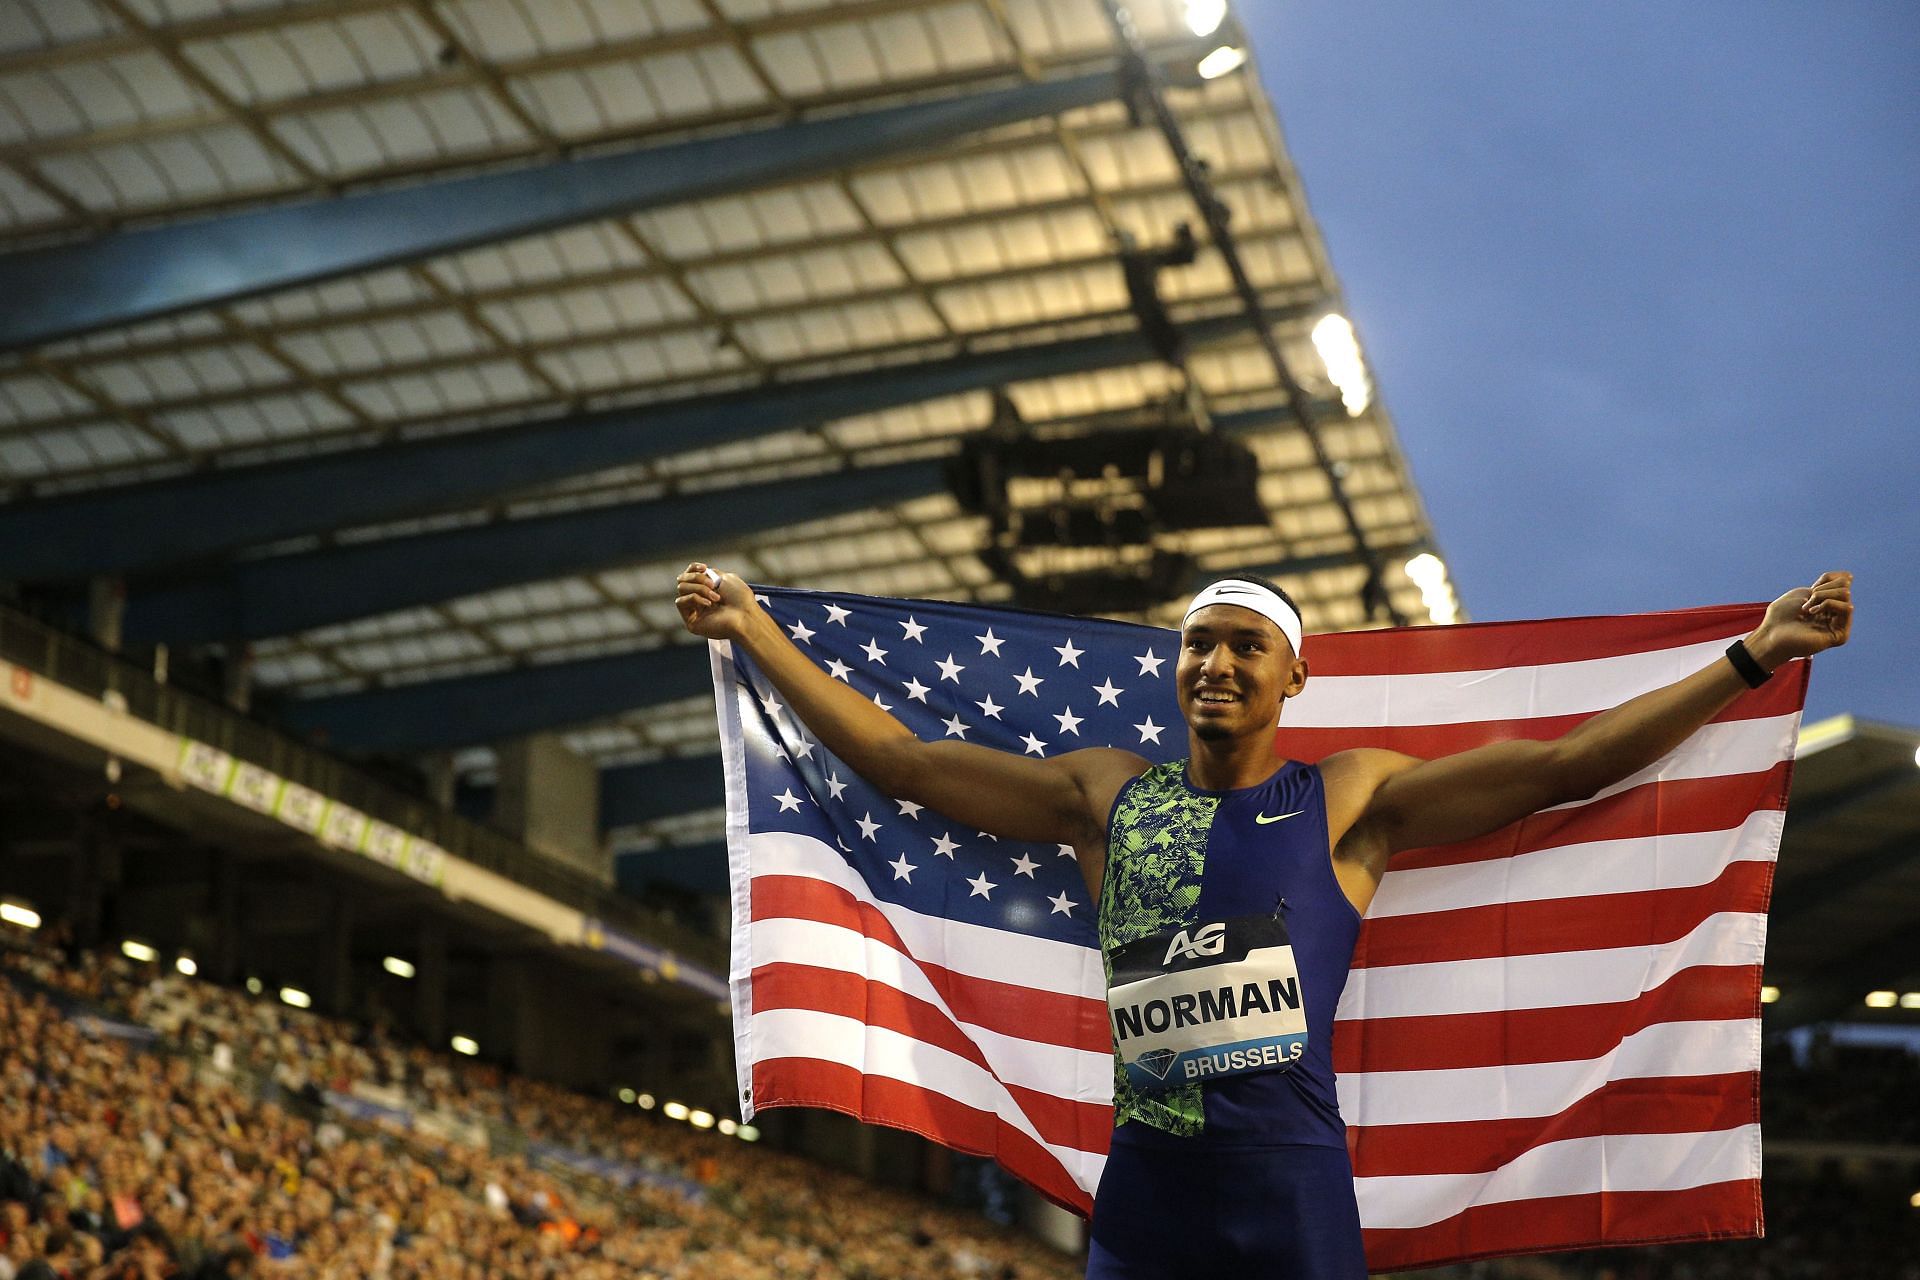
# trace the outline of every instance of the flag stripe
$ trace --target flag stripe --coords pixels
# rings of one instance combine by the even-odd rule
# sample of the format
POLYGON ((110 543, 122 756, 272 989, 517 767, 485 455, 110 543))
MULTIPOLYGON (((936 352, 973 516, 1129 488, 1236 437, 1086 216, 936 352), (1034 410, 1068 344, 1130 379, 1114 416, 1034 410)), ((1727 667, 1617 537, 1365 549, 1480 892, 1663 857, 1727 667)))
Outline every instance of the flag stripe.
POLYGON ((1545 652, 1563 661, 1576 662, 1717 641, 1722 645, 1750 631, 1764 615, 1765 605, 1745 604, 1656 613, 1336 633, 1312 634, 1304 639, 1316 677, 1446 672, 1461 673, 1534 665, 1545 652))
POLYGON ((1359 1020, 1340 1023, 1332 1044, 1335 1069, 1340 1074, 1499 1066, 1509 1064, 1596 1058, 1617 1046, 1625 1036, 1662 1022, 1714 1021, 1752 1016, 1761 975, 1758 965, 1702 965, 1681 970, 1643 994, 1618 1002, 1537 1009, 1513 1009, 1482 1013, 1359 1020))
POLYGON ((1490 1171, 1517 1158, 1524 1151, 1549 1142, 1624 1133, 1683 1133, 1721 1130, 1758 1121, 1753 1100, 1756 1073, 1743 1071, 1715 1075, 1610 1081, 1549 1118, 1510 1117, 1470 1122, 1371 1126, 1353 1130, 1348 1137, 1357 1176, 1400 1176, 1490 1171))
POLYGON ((1704 920, 1725 910, 1764 912, 1775 865, 1770 861, 1733 861, 1707 883, 1689 887, 1589 895, 1471 907, 1369 920, 1354 952, 1353 969, 1602 950, 1627 945, 1661 946, 1687 936, 1704 920))
MULTIPOLYGON (((954 1019, 994 1032, 1107 1056, 1112 1052, 1104 997, 1067 995, 963 973, 916 957, 915 962, 954 1019)), ((860 902, 841 887, 799 876, 763 875, 754 879, 751 918, 755 924, 781 918, 816 922, 850 931, 909 957, 914 955, 890 922, 873 904, 860 902)), ((772 953, 813 957, 808 951, 772 953)))
POLYGON ((1482 1173, 1355 1178, 1364 1222, 1381 1227, 1420 1227, 1440 1222, 1475 1206, 1602 1191, 1668 1191, 1732 1180, 1751 1171, 1759 1151, 1759 1125, 1748 1124, 1706 1133, 1607 1135, 1549 1143, 1531 1148, 1500 1168, 1482 1173))
POLYGON ((1683 938, 1668 946, 1625 946, 1611 949, 1357 969, 1349 976, 1336 1019, 1387 1018, 1610 1004, 1631 999, 1692 965, 1758 965, 1762 960, 1766 919, 1757 913, 1721 912, 1708 917, 1683 938))
POLYGON ((1503 1064, 1499 1066, 1394 1072, 1383 1080, 1371 1073, 1354 1073, 1337 1078, 1341 1114, 1352 1127, 1490 1120, 1505 1117, 1548 1117, 1612 1080, 1721 1075, 1754 1069, 1751 1054, 1758 1049, 1758 1018, 1749 1019, 1658 1023, 1626 1036, 1608 1052, 1587 1060, 1503 1064))
MULTIPOLYGON (((761 1057, 753 1065, 753 1089, 762 1106, 801 1105, 833 1109, 864 1121, 905 1129, 969 1154, 993 1157, 1055 1202, 1083 1215, 1091 1211, 1091 1197, 1048 1149, 992 1111, 970 1105, 933 1090, 884 1076, 867 1074, 852 1066, 805 1057, 761 1057)), ((1091 1186, 1097 1184, 1097 1166, 1091 1174, 1081 1173, 1091 1186)))
POLYGON ((1611 1245, 1753 1236, 1761 1233, 1760 1183, 1756 1175, 1682 1189, 1651 1191, 1613 1191, 1526 1199, 1471 1207, 1443 1222, 1420 1228, 1394 1230, 1370 1226, 1363 1230, 1369 1268, 1376 1271, 1422 1268, 1510 1254, 1611 1245))
POLYGON ((1732 861, 1765 859, 1780 811, 1762 810, 1749 812, 1731 829, 1662 834, 1639 831, 1625 836, 1598 829, 1587 842, 1554 846, 1505 858, 1428 868, 1395 869, 1369 906, 1366 919, 1375 923, 1391 917, 1587 895, 1684 888, 1709 883, 1732 861))
MULTIPOLYGON (((1422 869, 1491 860, 1594 840, 1620 840, 1721 830, 1740 825, 1753 811, 1785 809, 1790 765, 1782 762, 1757 771, 1707 777, 1676 778, 1641 783, 1575 806, 1545 810, 1480 839, 1394 854, 1391 875, 1383 881, 1382 894, 1391 882, 1422 869)), ((1378 909, 1378 895, 1370 913, 1378 909)))

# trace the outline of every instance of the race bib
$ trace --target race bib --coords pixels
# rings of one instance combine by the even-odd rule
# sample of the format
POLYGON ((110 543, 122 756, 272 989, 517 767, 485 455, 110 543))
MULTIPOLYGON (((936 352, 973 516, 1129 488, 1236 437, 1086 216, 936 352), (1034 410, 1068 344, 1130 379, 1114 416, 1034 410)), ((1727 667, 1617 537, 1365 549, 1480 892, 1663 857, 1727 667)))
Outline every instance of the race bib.
POLYGON ((1139 1090, 1156 1091, 1184 1083, 1289 1067, 1305 1054, 1307 1024, 1297 965, 1285 923, 1276 915, 1256 915, 1198 924, 1147 936, 1113 950, 1108 1004, 1115 1047, 1131 1084, 1139 1090))

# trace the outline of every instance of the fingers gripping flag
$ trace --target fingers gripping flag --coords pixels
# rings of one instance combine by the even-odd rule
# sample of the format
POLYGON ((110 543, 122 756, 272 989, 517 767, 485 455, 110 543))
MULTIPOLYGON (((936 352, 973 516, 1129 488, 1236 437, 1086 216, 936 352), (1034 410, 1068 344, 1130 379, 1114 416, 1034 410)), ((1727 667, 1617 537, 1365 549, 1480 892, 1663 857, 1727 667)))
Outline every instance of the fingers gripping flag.
MULTIPOLYGON (((1399 1269, 1522 1251, 1759 1234, 1758 997, 1766 909, 1808 665, 1796 662, 1650 768, 1586 801, 1546 811, 1478 841, 1398 854, 1367 914, 1336 1023, 1334 1051, 1370 1266, 1399 1269)), ((743 1111, 782 1105, 825 1106, 993 1158, 1055 1201, 1087 1211, 1111 1133, 1112 1056, 1093 913, 1070 847, 1001 840, 874 789, 810 735, 745 656, 720 643, 711 649, 727 782, 733 933, 731 984, 743 1111)), ((808 657, 927 739, 951 738, 1046 759, 1090 745, 1119 747, 1157 762, 1186 754, 1173 680, 1179 638, 1165 629, 982 607, 761 588, 759 598, 808 657)), ((1353 746, 1383 746, 1430 758, 1503 739, 1555 737, 1594 713, 1702 668, 1759 619, 1760 605, 1651 615, 1337 634, 1308 640, 1314 675, 1276 733, 1276 754, 1311 761, 1353 746)))

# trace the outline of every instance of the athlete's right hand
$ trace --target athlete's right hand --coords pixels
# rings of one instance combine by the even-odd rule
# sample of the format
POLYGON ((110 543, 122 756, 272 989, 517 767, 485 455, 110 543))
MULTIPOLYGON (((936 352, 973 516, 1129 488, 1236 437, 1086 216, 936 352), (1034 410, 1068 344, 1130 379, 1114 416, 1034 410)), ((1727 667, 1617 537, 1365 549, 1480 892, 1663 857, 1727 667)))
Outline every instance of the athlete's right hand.
POLYGON ((739 640, 744 634, 755 605, 751 589, 737 574, 719 573, 717 583, 708 577, 708 565, 697 562, 689 565, 677 578, 676 606, 688 630, 694 635, 713 640, 739 640))

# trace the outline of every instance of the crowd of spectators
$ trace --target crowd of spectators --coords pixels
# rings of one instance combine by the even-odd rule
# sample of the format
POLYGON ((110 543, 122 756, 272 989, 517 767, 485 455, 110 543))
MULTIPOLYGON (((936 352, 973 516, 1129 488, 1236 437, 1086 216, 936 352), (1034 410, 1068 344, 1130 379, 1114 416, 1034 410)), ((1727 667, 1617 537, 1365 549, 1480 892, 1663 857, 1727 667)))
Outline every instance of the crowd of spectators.
POLYGON ((0 954, 0 1280, 261 1276, 465 1280, 493 1277, 672 1280, 933 1280, 950 1276, 1039 1280, 1076 1275, 1077 1263, 1035 1241, 917 1196, 878 1188, 798 1158, 663 1122, 619 1103, 558 1088, 116 956, 15 939, 0 954), (509 1150, 547 1141, 660 1176, 626 1183, 551 1168, 509 1150), (329 1092, 380 1095, 433 1122, 394 1126, 348 1119, 319 1101, 329 1092), (99 1023, 94 1012, 158 1035, 150 1044, 99 1023))

